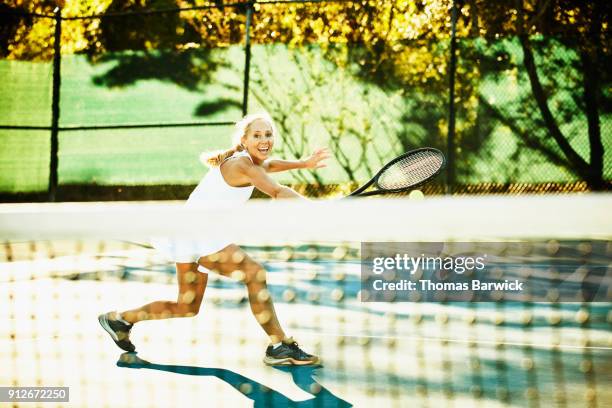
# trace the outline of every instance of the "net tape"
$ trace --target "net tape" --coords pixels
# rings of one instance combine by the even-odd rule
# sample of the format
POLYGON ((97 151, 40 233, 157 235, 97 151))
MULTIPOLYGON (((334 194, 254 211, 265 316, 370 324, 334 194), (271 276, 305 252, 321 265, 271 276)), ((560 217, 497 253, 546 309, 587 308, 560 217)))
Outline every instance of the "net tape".
POLYGON ((130 203, 5 204, 0 206, 0 232, 4 239, 72 239, 87 238, 144 239, 161 235, 197 238, 202 230, 211 231, 219 238, 240 241, 253 238, 266 244, 284 240, 303 241, 432 241, 543 238, 609 238, 612 225, 609 210, 612 206, 612 195, 594 194, 587 196, 572 196, 488 197, 434 198, 423 200, 389 199, 359 199, 310 202, 254 200, 240 207, 222 205, 188 209, 180 203, 167 204, 147 203, 137 205, 130 203))

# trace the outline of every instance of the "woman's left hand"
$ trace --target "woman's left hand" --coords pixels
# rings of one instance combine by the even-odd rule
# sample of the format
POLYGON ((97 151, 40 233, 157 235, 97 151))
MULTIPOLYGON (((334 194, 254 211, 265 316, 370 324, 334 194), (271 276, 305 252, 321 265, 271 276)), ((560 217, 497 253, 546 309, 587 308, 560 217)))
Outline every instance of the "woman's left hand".
POLYGON ((321 148, 316 150, 307 158, 303 160, 306 169, 316 169, 326 167, 326 164, 322 162, 330 157, 328 148, 321 148))

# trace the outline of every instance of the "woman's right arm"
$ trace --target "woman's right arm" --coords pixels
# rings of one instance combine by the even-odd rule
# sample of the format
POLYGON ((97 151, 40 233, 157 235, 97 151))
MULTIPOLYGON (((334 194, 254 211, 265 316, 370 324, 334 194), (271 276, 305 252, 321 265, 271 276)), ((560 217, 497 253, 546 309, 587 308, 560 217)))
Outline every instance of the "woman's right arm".
POLYGON ((307 198, 301 195, 294 190, 286 186, 280 184, 270 177, 262 167, 251 164, 253 163, 246 164, 240 166, 243 173, 249 180, 252 185, 262 192, 275 199, 292 198, 297 198, 307 200, 307 198))

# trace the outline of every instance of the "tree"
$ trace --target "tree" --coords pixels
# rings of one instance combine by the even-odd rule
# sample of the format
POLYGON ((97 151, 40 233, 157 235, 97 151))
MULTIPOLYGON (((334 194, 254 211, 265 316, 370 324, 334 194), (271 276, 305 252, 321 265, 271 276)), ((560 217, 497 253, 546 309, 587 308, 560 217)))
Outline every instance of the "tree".
MULTIPOLYGON (((590 156, 588 161, 581 157, 570 144, 567 137, 561 131, 557 122, 553 116, 548 105, 547 95, 542 85, 537 69, 530 41, 525 25, 525 9, 521 3, 518 8, 517 28, 524 55, 524 65, 528 74, 533 94, 550 135, 561 149, 566 159, 580 176, 594 189, 600 189, 604 188, 603 169, 604 148, 602 142, 599 116, 601 101, 604 96, 600 85, 601 77, 606 74, 600 71, 603 66, 605 33, 602 19, 609 15, 602 1, 595 1, 591 3, 579 3, 577 9, 579 18, 583 19, 572 34, 575 38, 568 40, 573 43, 577 42, 582 67, 583 84, 584 112, 587 118, 590 150, 590 156)), ((551 21, 541 21, 564 10, 560 8, 555 11, 554 4, 538 2, 533 10, 537 13, 530 18, 530 23, 538 25, 544 29, 548 28, 551 21)), ((566 34, 562 39, 568 38, 566 34)))
POLYGON ((604 164, 604 147, 602 142, 600 115, 610 112, 610 96, 605 90, 610 86, 610 76, 607 67, 610 62, 609 22, 610 6, 605 1, 582 2, 539 0, 524 2, 519 0, 513 4, 507 2, 503 7, 498 3, 469 1, 474 17, 471 21, 473 33, 484 31, 485 35, 517 35, 523 54, 522 65, 528 78, 531 90, 530 100, 522 98, 520 103, 526 106, 533 102, 542 119, 535 122, 548 132, 544 137, 538 137, 516 123, 532 113, 524 111, 517 117, 511 117, 481 99, 481 103, 500 120, 512 127, 518 137, 530 148, 540 151, 552 162, 565 167, 587 182, 592 189, 601 189, 605 187, 604 164), (588 130, 588 160, 572 144, 573 135, 563 133, 559 121, 569 122, 578 115, 578 111, 560 107, 555 115, 549 106, 561 89, 569 94, 586 119, 588 130), (560 80, 555 80, 555 72, 567 65, 580 74, 581 78, 564 77, 560 80), (567 50, 575 50, 576 57, 568 56, 564 62, 550 52, 559 49, 560 44, 567 50), (538 51, 542 57, 537 65, 538 51), (531 38, 538 35, 535 42, 531 38))

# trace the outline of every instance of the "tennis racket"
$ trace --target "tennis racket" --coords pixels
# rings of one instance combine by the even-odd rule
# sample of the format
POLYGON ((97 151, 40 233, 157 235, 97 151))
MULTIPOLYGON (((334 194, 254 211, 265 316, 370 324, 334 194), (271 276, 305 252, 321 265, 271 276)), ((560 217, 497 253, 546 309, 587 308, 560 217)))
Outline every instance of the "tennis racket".
POLYGON ((421 148, 406 153, 394 159, 388 163, 368 182, 348 195, 353 197, 357 196, 361 197, 382 194, 403 192, 424 184, 431 180, 440 173, 445 166, 446 160, 442 152, 434 148, 421 148), (371 186, 373 186, 374 190, 365 191, 371 186))

